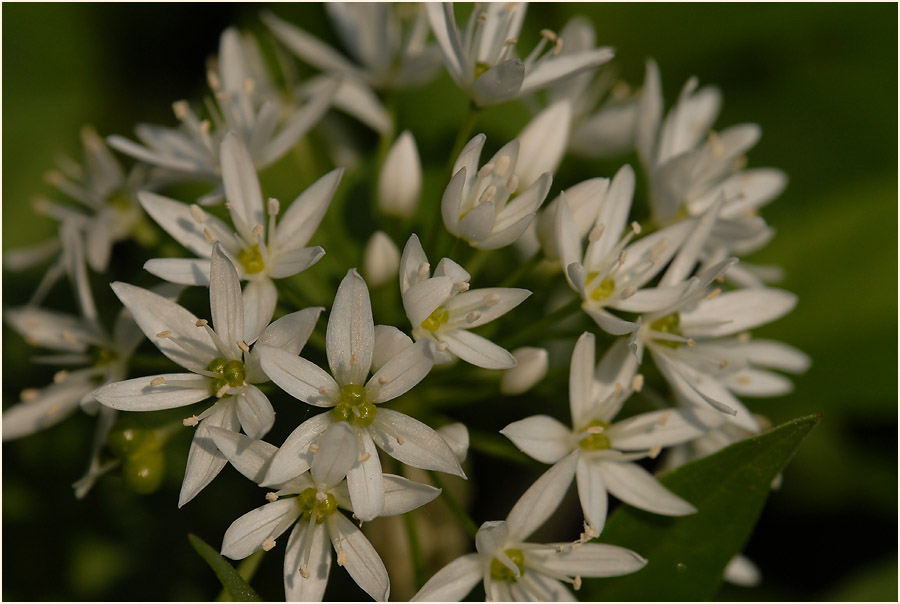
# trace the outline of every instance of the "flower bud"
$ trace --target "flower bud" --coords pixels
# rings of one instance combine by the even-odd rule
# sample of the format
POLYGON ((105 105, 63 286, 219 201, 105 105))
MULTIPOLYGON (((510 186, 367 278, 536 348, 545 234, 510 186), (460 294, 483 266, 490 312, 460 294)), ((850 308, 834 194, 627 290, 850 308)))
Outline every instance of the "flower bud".
POLYGON ((404 131, 398 138, 388 153, 380 171, 377 190, 378 207, 385 214, 402 218, 408 218, 412 216, 417 206, 422 185, 422 169, 415 141, 410 131, 404 131))
POLYGON ((437 430, 440 435, 447 443, 461 464, 466 459, 469 446, 469 436, 468 431, 464 424, 460 423, 452 423, 444 426, 437 430))
POLYGON ((400 259, 400 253, 398 248, 384 232, 378 231, 372 235, 365 248, 364 255, 363 271, 366 280, 371 287, 377 287, 397 278, 400 259))
POLYGON ((548 367, 548 354, 547 349, 531 347, 522 347, 511 352, 517 361, 517 367, 504 371, 500 384, 501 392, 508 395, 514 395, 524 393, 530 389, 546 375, 548 367))
POLYGON ((564 100, 555 103, 545 109, 532 119, 518 137, 520 145, 518 157, 515 166, 515 174, 518 178, 517 192, 524 191, 544 173, 554 173, 558 167, 567 148, 571 118, 571 108, 568 101, 564 100))
POLYGON ((549 259, 554 260, 559 258, 559 246, 556 235, 558 206, 564 197, 572 214, 574 223, 578 231, 579 240, 583 240, 594 225, 602 203, 605 198, 610 182, 608 178, 593 178, 581 182, 567 189, 546 206, 539 214, 537 220, 537 235, 545 255, 549 259))

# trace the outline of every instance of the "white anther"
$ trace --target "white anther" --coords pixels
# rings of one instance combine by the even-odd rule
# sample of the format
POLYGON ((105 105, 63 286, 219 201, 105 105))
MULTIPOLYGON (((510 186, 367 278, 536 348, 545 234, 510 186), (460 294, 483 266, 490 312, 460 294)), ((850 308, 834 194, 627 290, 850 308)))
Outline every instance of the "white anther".
POLYGON ((244 90, 246 94, 251 95, 253 94, 255 87, 255 81, 249 77, 244 80, 244 90))
POLYGON ((436 344, 436 349, 441 352, 445 351, 448 347, 448 343, 444 341, 441 341, 436 344))
POLYGON ((369 453, 364 453, 364 454, 360 456, 357 460, 359 463, 363 463, 367 461, 372 457, 369 453))
POLYGON ((321 491, 317 491, 315 497, 318 502, 322 502, 326 500, 327 498, 327 493, 321 491))
POLYGON ((165 330, 156 334, 156 337, 165 339, 166 338, 170 338, 172 334, 170 330, 165 330))
POLYGON ((215 395, 217 398, 221 398, 227 393, 230 388, 229 384, 225 384, 217 391, 215 395))
POLYGON ((223 102, 229 102, 232 98, 230 94, 226 92, 222 91, 219 91, 215 93, 215 95, 216 99, 223 102))
POLYGON ((618 260, 619 265, 624 265, 625 261, 627 257, 627 252, 626 250, 622 250, 619 255, 618 260))
POLYGON ((641 374, 636 374, 632 380, 631 387, 634 392, 639 392, 642 390, 644 383, 644 376, 641 374))
POLYGON ((659 456, 662 450, 662 445, 657 444, 652 448, 648 451, 648 456, 650 459, 654 459, 659 456))
POLYGON ((517 44, 518 41, 516 37, 512 37, 505 40, 505 45, 509 46, 513 46, 517 44))
POLYGON ((660 426, 664 426, 668 421, 671 416, 671 412, 666 412, 660 416, 656 423, 660 426))
POLYGON ((669 241, 667 239, 663 239, 658 242, 652 246, 650 250, 651 256, 658 256, 662 254, 666 250, 669 245, 669 241))
POLYGON ((726 149, 718 136, 714 131, 710 131, 708 135, 707 141, 712 151, 713 155, 716 159, 720 159, 724 157, 726 153, 726 149))
POLYGON ((502 155, 494 168, 494 173, 498 176, 504 176, 509 168, 511 163, 511 158, 507 155, 502 155))
POLYGON ((387 377, 383 376, 380 376, 377 381, 381 385, 386 385, 390 381, 387 377))
POLYGON ((715 279, 716 282, 719 283, 724 283, 724 275, 718 275, 715 279))
POLYGON ((497 190, 494 185, 489 185, 483 192, 479 199, 478 203, 485 203, 493 201, 496 195, 497 190))
POLYGON ((204 120, 200 122, 199 127, 200 134, 203 136, 207 136, 209 134, 211 127, 211 122, 208 120, 204 120))
POLYGON ((248 353, 250 352, 250 347, 242 340, 237 340, 236 344, 243 352, 248 353))
POLYGON ((186 118, 189 112, 189 103, 185 100, 179 100, 172 104, 173 111, 175 115, 178 120, 182 120, 186 118))
POLYGON ((563 47, 563 39, 558 37, 551 52, 554 56, 559 55, 563 47))
POLYGON ((634 285, 630 285, 623 290, 620 296, 622 300, 628 299, 636 293, 637 289, 634 285))
POLYGON ((208 325, 208 320, 204 319, 198 319, 195 323, 196 328, 197 327, 204 327, 208 325))
POLYGON ((551 42, 555 42, 558 36, 552 30, 548 29, 542 29, 539 34, 546 39, 551 42))
POLYGON ((319 445, 312 443, 314 444, 310 444, 308 448, 311 452, 315 454, 319 451, 319 445))
POLYGON ((321 386, 318 390, 319 394, 323 396, 327 396, 329 392, 327 388, 325 386, 321 386))
POLYGON ((396 437, 396 439, 398 443, 398 445, 403 445, 404 443, 404 439, 401 434, 400 436, 399 433, 396 437))
POLYGON ((265 495, 266 500, 270 502, 274 502, 278 500, 278 495, 276 492, 272 492, 270 491, 265 495))
POLYGON ((35 400, 39 397, 40 393, 39 389, 33 388, 25 388, 20 394, 20 399, 24 402, 30 402, 35 400))
POLYGON ((280 211, 280 203, 277 199, 273 198, 269 198, 267 201, 267 207, 269 215, 277 215, 280 211))
POLYGON ((718 296, 719 295, 720 295, 722 290, 720 288, 716 288, 707 295, 706 297, 708 300, 712 300, 718 296))
POLYGON ((262 544, 262 549, 265 551, 269 551, 275 547, 276 543, 275 539, 270 536, 265 539, 262 544))
POLYGON ((500 295, 496 293, 492 293, 484 297, 483 302, 486 306, 493 306, 499 303, 501 299, 500 295))
POLYGON ((687 343, 688 346, 692 348, 696 346, 696 342, 694 339, 690 338, 688 338, 686 343, 687 343))
POLYGON ((744 343, 748 342, 751 338, 751 334, 748 332, 743 332, 739 334, 738 333, 737 338, 739 342, 744 343))
POLYGON ((746 385, 750 384, 753 380, 748 376, 744 375, 737 377, 737 381, 739 384, 746 385))
POLYGON ((622 392, 623 388, 620 382, 616 382, 614 389, 614 393, 613 391, 614 396, 619 396, 622 392))
POLYGON ((636 221, 633 221, 630 226, 635 235, 637 235, 641 233, 642 228, 640 224, 636 221))
MULTIPOLYGON (((63 180, 63 176, 60 172, 56 171, 46 171, 43 176, 45 182, 50 185, 56 186, 63 180)), ((36 206, 39 204, 46 207, 46 203, 41 200, 35 200, 34 202, 36 206)))
POLYGON ((258 224, 251 229, 251 235, 255 238, 259 236, 263 231, 263 226, 258 224))
POLYGON ((76 336, 69 330, 63 330, 61 334, 62 338, 66 341, 73 344, 77 344, 78 340, 76 336))
POLYGON ((426 262, 421 262, 417 269, 417 276, 419 279, 423 279, 427 277, 429 273, 430 269, 430 265, 426 262))
POLYGON ((47 411, 46 416, 48 417, 52 417, 56 415, 61 411, 61 407, 59 404, 55 404, 47 411))
POLYGON ((720 369, 725 369, 728 365, 729 363, 727 359, 725 358, 724 357, 719 365, 720 369))
POLYGON ((310 575, 308 568, 306 564, 301 564, 298 570, 303 579, 308 579, 310 575))
POLYGON ((346 564, 347 560, 347 556, 346 551, 342 549, 338 552, 337 553, 337 563, 339 566, 343 566, 346 564))
POLYGON ((483 12, 482 13, 481 12, 477 18, 478 22, 484 24, 487 20, 487 13, 483 12))
POLYGON ((160 376, 155 378, 150 381, 150 386, 152 387, 156 387, 162 385, 163 385, 167 382, 163 376, 160 376))
POLYGON ((464 292, 469 290, 470 286, 467 282, 462 281, 454 283, 453 287, 453 291, 460 292, 464 292))
POLYGON ((582 580, 580 576, 576 576, 574 577, 573 586, 574 590, 576 591, 580 590, 580 589, 582 585, 582 580))
POLYGON ((602 235, 605 229, 605 225, 601 223, 593 227, 589 233, 588 238, 591 243, 599 239, 602 235))
POLYGON ((184 419, 182 422, 184 427, 194 427, 198 425, 200 421, 198 416, 194 415, 184 419))
POLYGON ((600 434, 604 432, 605 428, 602 426, 591 426, 587 428, 586 432, 590 433, 591 434, 600 434))
POLYGON ((53 377, 53 382, 58 384, 64 382, 67 378, 70 373, 66 370, 59 370, 53 377))
POLYGON ((221 82, 217 74, 213 70, 215 66, 208 65, 207 78, 210 88, 215 91, 221 88, 221 82))
POLYGON ((513 174, 507 183, 507 191, 516 191, 518 187, 519 183, 519 178, 517 175, 513 174))
POLYGON ((473 323, 480 319, 482 315, 483 314, 478 311, 472 311, 466 315, 466 321, 469 323, 473 323))
POLYGON ((217 240, 216 239, 211 230, 207 228, 204 228, 203 234, 208 243, 213 243, 217 240))

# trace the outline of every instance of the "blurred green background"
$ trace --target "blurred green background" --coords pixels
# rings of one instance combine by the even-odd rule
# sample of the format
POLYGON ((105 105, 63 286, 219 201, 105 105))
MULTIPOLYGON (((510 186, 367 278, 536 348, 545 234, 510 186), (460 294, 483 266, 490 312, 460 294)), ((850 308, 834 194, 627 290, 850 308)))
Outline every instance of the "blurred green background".
MULTIPOLYGON (((541 27, 559 30, 573 14, 587 14, 596 26, 598 42, 616 47, 622 78, 636 86, 643 80, 644 59, 654 57, 660 65, 667 108, 689 76, 720 87, 725 98, 717 128, 749 121, 762 125, 763 139, 749 154, 750 167, 777 166, 791 177, 787 191, 762 213, 779 232, 772 243, 750 261, 783 265, 787 276, 781 286, 798 294, 800 302, 793 314, 758 333, 785 341, 807 352, 814 361, 809 373, 795 378, 796 392, 783 398, 750 402, 751 408, 778 423, 816 411, 824 417, 786 471, 782 489, 773 493, 745 553, 759 565, 765 579, 759 588, 724 587, 719 598, 743 600, 894 600, 897 596, 897 456, 896 324, 897 112, 897 6, 892 4, 797 4, 735 5, 555 4, 530 6, 523 41, 527 50, 541 27)), ((170 102, 182 98, 198 99, 204 91, 204 60, 217 50, 219 33, 230 23, 260 31, 257 5, 205 5, 3 4, 3 250, 35 242, 53 233, 54 222, 34 216, 27 202, 35 193, 52 193, 41 178, 61 153, 79 157, 78 128, 90 122, 103 134, 131 134, 136 122, 173 124, 170 102)), ((178 600, 211 599, 218 584, 187 544, 185 533, 193 530, 216 546, 227 524, 259 502, 259 492, 237 493, 238 476, 218 479, 204 494, 205 501, 174 509, 183 463, 176 454, 165 489, 145 499, 124 491, 119 483, 104 480, 84 501, 76 502, 68 485, 82 473, 88 453, 93 423, 81 414, 51 430, 3 447, 3 600, 178 600)), ((435 120, 429 103, 446 102, 450 120, 463 116, 466 101, 443 73, 431 86, 401 99, 401 125, 414 131, 422 149, 451 130, 454 122, 435 120)), ((21 363, 31 350, 4 326, 3 403, 12 404, 23 386, 47 383, 50 373, 21 363)), ((328 41, 336 40, 320 6, 283 4, 273 10, 328 41)), ((511 104, 482 119, 491 141, 514 136, 528 116, 517 104, 511 104), (490 115, 509 117, 510 124, 494 123, 490 115)), ((40 275, 4 276, 3 307, 24 303, 40 275)), ((260 572, 264 597, 280 599, 279 564, 272 560, 260 572)), ((610 176, 624 160, 597 162, 590 176, 610 176)))

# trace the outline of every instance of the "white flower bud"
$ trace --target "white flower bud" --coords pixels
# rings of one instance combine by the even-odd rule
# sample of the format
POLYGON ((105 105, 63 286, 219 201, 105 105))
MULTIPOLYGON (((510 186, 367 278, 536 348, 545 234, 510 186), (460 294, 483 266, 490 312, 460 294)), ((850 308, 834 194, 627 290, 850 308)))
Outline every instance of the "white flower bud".
POLYGON ((366 280, 371 287, 376 287, 396 279, 398 275, 400 256, 399 250, 390 238, 381 230, 372 235, 367 244, 364 253, 363 271, 366 280))
MULTIPOLYGON (((584 238, 594 225, 602 203, 606 196, 610 182, 608 178, 593 178, 581 182, 565 190, 564 197, 573 216, 580 240, 584 238)), ((537 221, 537 234, 544 252, 548 259, 555 259, 559 258, 558 245, 556 237, 556 219, 559 205, 564 194, 559 194, 539 215, 537 221)))
POLYGON ((467 428, 461 423, 452 423, 444 426, 437 430, 439 434, 447 443, 461 464, 466 459, 469 446, 469 436, 467 428))
POLYGON ((377 190, 378 208, 386 214, 403 218, 411 217, 417 207, 422 184, 422 169, 415 141, 410 131, 404 131, 398 138, 388 153, 380 171, 377 190))
POLYGON ((500 384, 501 392, 508 395, 514 395, 524 393, 530 389, 546 375, 548 367, 548 354, 547 349, 531 347, 522 347, 511 352, 517 361, 517 367, 504 371, 500 384))
POLYGON ((519 135, 520 148, 514 171, 518 179, 517 191, 524 191, 544 173, 554 173, 558 167, 567 148, 571 115, 571 108, 568 101, 564 100, 555 103, 545 109, 532 119, 519 135))

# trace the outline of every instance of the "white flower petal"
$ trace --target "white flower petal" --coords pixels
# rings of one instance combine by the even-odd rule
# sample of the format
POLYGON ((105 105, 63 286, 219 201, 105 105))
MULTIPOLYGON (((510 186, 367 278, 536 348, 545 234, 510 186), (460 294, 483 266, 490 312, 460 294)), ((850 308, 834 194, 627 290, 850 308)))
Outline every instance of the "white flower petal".
POLYGON ((495 204, 492 202, 482 202, 477 205, 462 217, 457 225, 459 236, 474 244, 488 238, 491 233, 494 226, 495 216, 495 204))
MULTIPOLYGON (((206 238, 204 234, 204 224, 198 223, 194 218, 191 212, 191 206, 147 191, 138 192, 138 198, 145 211, 169 234, 185 247, 199 257, 208 258, 212 251, 212 244, 206 238)), ((225 231, 229 229, 217 218, 207 215, 207 221, 218 221, 225 231)))
POLYGON ((452 279, 454 283, 468 283, 472 276, 460 265, 451 259, 445 257, 439 261, 433 273, 433 277, 448 277, 452 279))
POLYGON ((234 560, 243 559, 261 548, 264 541, 269 537, 276 538, 280 535, 296 521, 300 514, 300 510, 294 498, 278 500, 264 505, 240 517, 231 524, 223 537, 222 554, 234 560))
POLYGON ((235 268, 230 260, 223 252, 221 244, 216 243, 213 248, 210 267, 210 305, 213 328, 228 348, 229 358, 236 359, 241 357, 241 350, 236 343, 244 338, 244 307, 239 279, 235 268))
POLYGON ((209 286, 210 261, 205 259, 170 258, 148 260, 143 267, 148 272, 169 282, 184 285, 209 286))
POLYGON ((766 370, 747 368, 741 370, 730 376, 725 380, 726 386, 737 394, 744 396, 759 397, 768 397, 779 396, 790 393, 793 389, 793 385, 790 380, 779 374, 766 370))
POLYGON ((273 282, 268 278, 250 280, 243 288, 242 299, 244 314, 243 339, 245 343, 253 343, 269 323, 274 313, 277 302, 277 291, 273 282))
POLYGON ((410 601, 457 602, 467 595, 482 578, 482 564, 481 557, 477 554, 467 554, 456 559, 434 574, 413 597, 410 601))
POLYGON ((273 246, 282 253, 289 250, 304 247, 312 237, 319 225, 329 205, 343 174, 343 168, 338 168, 326 174, 310 186, 292 202, 277 225, 273 246))
POLYGON ((326 348, 329 364, 337 382, 342 385, 351 384, 365 385, 371 364, 374 348, 374 325, 368 289, 365 282, 355 269, 351 269, 342 281, 338 289, 329 319, 326 334, 326 348))
POLYGON ((476 549, 481 556, 485 558, 492 557, 501 552, 510 541, 510 528, 508 522, 504 521, 489 521, 483 523, 479 528, 476 534, 475 541, 476 549))
POLYGON ((644 413, 630 417, 614 424, 608 429, 607 435, 610 439, 613 448, 620 450, 649 450, 656 446, 667 447, 693 440, 703 435, 708 429, 704 426, 692 421, 693 416, 685 410, 675 409, 668 409, 659 411, 644 413))
POLYGON ((443 426, 437 430, 438 434, 445 440, 461 464, 466 459, 469 446, 469 434, 467 429, 464 424, 458 422, 443 426))
POLYGON ((341 556, 342 552, 347 556, 343 565, 355 582, 368 594, 377 601, 388 601, 390 589, 388 574, 380 557, 361 531, 339 512, 328 516, 326 521, 335 551, 341 556))
POLYGON ((459 34, 452 10, 452 4, 425 3, 424 8, 432 30, 442 52, 447 68, 451 76, 457 84, 463 85, 466 78, 462 65, 462 51, 460 45, 459 34))
POLYGON ((5 441, 28 436, 38 431, 49 427, 67 418, 78 408, 80 399, 94 389, 94 383, 88 380, 72 379, 71 374, 68 380, 59 384, 52 384, 42 390, 36 399, 18 403, 4 410, 2 416, 2 440, 5 441))
POLYGON ((261 366, 266 375, 281 388, 294 397, 309 404, 320 407, 330 407, 335 405, 340 393, 340 388, 329 374, 314 364, 287 351, 263 345, 257 345, 254 349, 258 351, 261 366))
POLYGON ((553 464, 572 452, 574 445, 571 431, 556 419, 545 415, 537 415, 510 424, 499 432, 511 440, 518 448, 533 458, 544 463, 553 464))
POLYGON ((402 302, 407 316, 414 327, 418 326, 426 319, 442 304, 449 299, 455 282, 449 277, 435 277, 420 281, 409 287, 402 295, 402 302))
POLYGON ((748 587, 756 587, 761 581, 762 577, 760 571, 752 561, 745 556, 738 554, 732 558, 726 566, 724 573, 725 581, 741 586, 748 587))
POLYGON ((500 103, 515 97, 522 87, 525 76, 525 67, 521 59, 513 58, 504 61, 490 68, 476 79, 472 87, 471 96, 476 105, 485 106, 500 103))
POLYGON ((33 307, 27 306, 20 308, 9 310, 4 314, 4 318, 11 327, 34 345, 60 351, 85 352, 96 338, 96 334, 83 322, 78 317, 33 307))
POLYGON ((758 340, 754 339, 747 342, 738 344, 743 350, 751 363, 763 367, 796 373, 801 373, 807 370, 811 363, 810 358, 804 353, 784 343, 770 340, 758 340))
POLYGON ((274 259, 274 261, 268 272, 269 276, 274 279, 286 278, 297 274, 307 269, 316 263, 324 256, 325 252, 322 247, 316 246, 315 247, 299 248, 281 251, 274 259))
POLYGON ((577 489, 583 513, 586 521, 596 532, 601 533, 605 525, 608 509, 608 501, 607 490, 596 462, 580 457, 577 463, 576 472, 577 489))
POLYGON ((347 482, 354 513, 361 521, 369 521, 382 514, 384 507, 384 485, 382 469, 377 450, 369 431, 362 429, 357 429, 358 443, 354 450, 359 457, 347 473, 347 482), (360 463, 359 458, 365 458, 360 463))
POLYGON ((241 139, 234 132, 228 132, 222 140, 220 158, 225 195, 231 215, 234 220, 234 226, 246 241, 255 241, 251 231, 257 225, 265 225, 263 201, 259 182, 253 162, 241 139))
POLYGON ((559 165, 567 146, 572 112, 569 100, 561 100, 550 105, 533 118, 517 137, 520 142, 520 150, 515 166, 515 173, 519 180, 518 191, 524 191, 544 173, 554 173, 559 165))
POLYGON ((775 289, 754 289, 726 292, 710 300, 705 299, 698 303, 696 307, 680 314, 680 328, 685 335, 693 337, 715 337, 733 334, 771 322, 785 315, 795 307, 798 298, 793 293, 775 289))
POLYGON ((521 347, 511 352, 517 361, 516 367, 505 371, 501 377, 500 386, 501 393, 508 395, 514 395, 521 394, 529 390, 545 377, 548 369, 549 359, 547 350, 543 348, 529 347, 521 347))
POLYGON ((616 546, 598 543, 586 543, 577 547, 568 548, 559 553, 556 549, 544 550, 526 550, 526 566, 533 560, 542 567, 569 576, 594 577, 607 577, 618 576, 635 572, 647 565, 647 560, 630 550, 616 546))
POLYGON ((312 307, 285 315, 270 324, 256 341, 256 345, 251 350, 250 358, 245 364, 246 380, 251 383, 260 383, 270 380, 260 366, 259 346, 269 346, 277 348, 294 355, 298 355, 305 345, 314 329, 319 316, 324 309, 323 307, 312 307))
POLYGON ((301 521, 296 523, 289 538, 284 560, 284 578, 285 594, 287 602, 315 602, 322 601, 330 572, 331 564, 331 547, 326 524, 315 524, 310 527, 309 523, 301 521), (303 546, 305 539, 311 538, 309 561, 305 562, 303 546), (310 577, 304 578, 298 569, 305 563, 310 577), (312 531, 311 537, 308 531, 312 531))
POLYGON ((644 510, 663 515, 676 516, 688 515, 697 512, 696 508, 661 485, 657 479, 637 464, 632 462, 619 463, 615 462, 600 463, 600 471, 605 485, 612 494, 624 502, 644 510))
POLYGON ((636 134, 636 147, 642 163, 648 168, 654 165, 656 153, 656 137, 663 110, 663 102, 659 70, 654 60, 648 59, 646 65, 645 80, 640 94, 636 134))
POLYGON ((283 483, 304 473, 309 469, 313 456, 310 446, 329 428, 333 425, 332 413, 327 412, 312 417, 304 422, 293 431, 278 450, 272 459, 261 486, 271 486, 283 483))
POLYGON ((154 411, 186 406, 211 397, 210 387, 211 379, 191 373, 182 373, 142 377, 108 384, 97 390, 94 395, 96 399, 106 406, 115 409, 126 411, 154 411), (157 386, 150 384, 161 378, 165 381, 157 386))
POLYGON ((522 496, 513 507, 506 519, 509 526, 511 541, 523 541, 543 524, 555 512, 569 488, 574 477, 579 453, 575 451, 565 458, 558 462, 540 477, 535 482, 522 496))
POLYGON ((525 95, 565 78, 569 77, 585 70, 592 69, 613 59, 614 53, 611 48, 603 47, 575 53, 548 58, 539 62, 527 73, 521 86, 520 95, 525 95))
POLYGON ((573 422, 573 426, 579 426, 588 418, 596 400, 593 396, 595 345, 595 336, 589 332, 585 332, 579 338, 572 353, 569 378, 569 389, 570 409, 573 422))
POLYGON ((395 327, 383 325, 376 325, 374 331, 375 337, 374 352, 371 370, 377 372, 389 361, 398 355, 407 348, 413 345, 412 340, 404 333, 395 327))
POLYGON ((483 325, 505 314, 517 306, 530 296, 532 292, 524 289, 510 288, 483 288, 460 293, 448 299, 445 307, 450 315, 447 326, 458 326, 464 329, 469 329, 483 325), (477 315, 473 318, 473 311, 477 315))
POLYGON ((291 149, 306 132, 316 125, 331 105, 339 86, 339 81, 333 80, 311 92, 311 98, 290 117, 283 127, 264 147, 258 159, 260 167, 266 167, 278 160, 291 149))
POLYGON ((635 331, 638 326, 636 323, 622 319, 602 309, 584 308, 585 312, 592 318, 599 327, 611 335, 618 336, 629 334, 635 331))
MULTIPOLYGON (((594 399, 600 401, 610 398, 617 389, 617 384, 623 388, 629 387, 638 368, 638 360, 629 347, 629 338, 618 338, 606 351, 597 366, 594 376, 594 399)), ((619 409, 604 408, 598 413, 608 421, 614 416, 619 409)), ((573 416, 573 425, 580 425, 584 421, 590 419, 585 415, 580 415, 577 421, 573 416)))
POLYGON ((366 394, 367 400, 373 403, 383 403, 398 397, 405 393, 421 381, 433 367, 434 361, 430 353, 431 344, 426 340, 421 340, 412 346, 408 347, 389 361, 370 378, 366 385, 366 394))
POLYGON ((214 426, 234 431, 238 430, 239 424, 233 402, 226 399, 217 403, 217 408, 197 426, 189 452, 183 481, 178 504, 179 508, 191 500, 217 476, 227 462, 226 458, 216 447, 209 433, 209 429, 214 426))
POLYGON ((392 410, 379 407, 374 420, 369 429, 375 443, 389 455, 410 466, 430 470, 434 470, 465 477, 457 459, 452 450, 439 434, 425 424, 406 415, 392 410))
MULTIPOLYGON (((485 239, 471 244, 481 250, 489 250, 498 249, 512 244, 518 241, 521 236, 526 232, 537 216, 534 212, 524 216, 510 226, 505 226, 502 230, 498 230, 498 226, 499 222, 494 225, 495 232, 485 239)), ((539 186, 544 181, 540 180, 532 186, 539 186)))
POLYGON ((404 131, 399 136, 386 156, 379 172, 377 187, 377 195, 378 207, 386 214, 403 218, 410 218, 414 213, 418 204, 422 184, 422 169, 414 137, 409 131, 404 131))
POLYGON ((209 428, 210 436, 219 450, 239 472, 257 484, 261 482, 271 460, 279 449, 273 445, 261 440, 255 440, 243 434, 213 426, 209 428))
POLYGON ((339 82, 332 101, 334 107, 357 119, 380 134, 390 134, 393 129, 393 121, 390 115, 380 101, 378 97, 366 83, 360 79, 349 77, 343 74, 319 76, 304 85, 303 89, 311 93, 315 90, 320 90, 333 81, 339 82))
POLYGON ((352 428, 346 422, 339 422, 332 425, 319 440, 318 447, 310 468, 310 473, 315 483, 320 486, 330 487, 337 484, 343 480, 351 466, 356 462, 358 456, 356 436, 352 428))
POLYGON ((368 283, 375 288, 388 284, 398 276, 400 257, 400 251, 389 236, 382 231, 376 231, 369 239, 364 250, 363 274, 368 283))
POLYGON ((235 397, 237 415, 245 433, 252 439, 259 439, 269 432, 275 422, 275 412, 267 397, 256 387, 252 385, 244 386, 243 392, 235 397))
POLYGON ((482 149, 486 140, 486 136, 482 133, 472 138, 462 150, 457 158, 452 171, 455 176, 461 168, 465 168, 465 185, 462 192, 463 199, 469 195, 473 186, 477 179, 478 165, 482 149))
POLYGON ((391 516, 405 513, 422 506, 435 499, 442 491, 432 486, 414 482, 402 477, 384 473, 384 508, 381 516, 391 516))
POLYGON ((465 361, 477 366, 489 369, 508 369, 516 366, 516 360, 508 351, 484 338, 463 329, 458 329, 441 333, 441 337, 448 345, 448 350, 465 361))
POLYGON ((305 62, 323 71, 334 71, 340 73, 359 71, 354 65, 330 47, 313 36, 271 13, 267 11, 260 16, 264 23, 271 29, 275 36, 305 62))
POLYGON ((466 182, 467 168, 464 166, 457 170, 454 174, 444 191, 441 202, 442 219, 446 228, 451 234, 459 236, 460 234, 459 225, 461 212, 460 211, 463 193, 466 182))
MULTIPOLYGON (((421 280, 418 275, 419 269, 423 263, 427 265, 428 261, 417 235, 413 233, 410 236, 405 246, 401 255, 399 274, 401 295, 405 295, 409 288, 421 280)), ((428 273, 423 278, 428 278, 428 273)))

